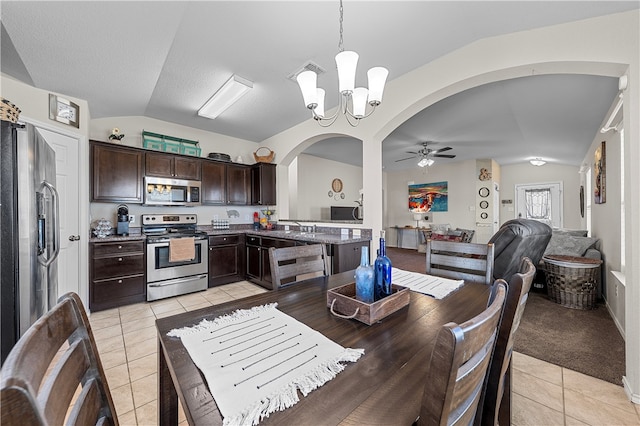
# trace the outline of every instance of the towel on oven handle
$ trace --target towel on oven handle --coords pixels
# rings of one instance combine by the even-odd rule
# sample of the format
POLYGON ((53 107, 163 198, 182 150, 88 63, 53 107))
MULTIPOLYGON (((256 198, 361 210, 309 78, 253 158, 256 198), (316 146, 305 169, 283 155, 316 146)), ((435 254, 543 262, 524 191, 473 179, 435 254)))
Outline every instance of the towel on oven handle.
POLYGON ((173 262, 190 261, 195 258, 195 237, 186 237, 184 238, 171 238, 169 241, 169 262, 173 262))

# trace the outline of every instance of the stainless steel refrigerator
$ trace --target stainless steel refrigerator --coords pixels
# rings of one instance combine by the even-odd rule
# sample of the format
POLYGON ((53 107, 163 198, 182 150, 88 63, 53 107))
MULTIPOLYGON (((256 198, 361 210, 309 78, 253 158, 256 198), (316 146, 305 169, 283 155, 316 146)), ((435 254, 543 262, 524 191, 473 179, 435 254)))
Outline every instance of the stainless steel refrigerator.
POLYGON ((56 185, 56 166, 55 153, 35 127, 28 124, 24 126, 2 121, 0 161, 1 228, 0 239, 0 298, 2 303, 1 352, 3 362, 14 344, 36 319, 55 305, 58 295, 58 272, 56 260, 60 249, 59 223, 58 219, 59 201, 56 185))

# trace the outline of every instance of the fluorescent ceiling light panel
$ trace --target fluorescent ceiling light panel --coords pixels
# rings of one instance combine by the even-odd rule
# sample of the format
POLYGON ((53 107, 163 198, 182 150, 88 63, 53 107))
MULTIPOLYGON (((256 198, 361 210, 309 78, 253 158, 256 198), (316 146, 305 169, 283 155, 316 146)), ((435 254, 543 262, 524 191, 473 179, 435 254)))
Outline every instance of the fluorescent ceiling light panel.
POLYGON ((232 77, 206 102, 198 112, 198 115, 208 118, 213 119, 217 117, 231 106, 254 86, 251 81, 233 74, 232 77))

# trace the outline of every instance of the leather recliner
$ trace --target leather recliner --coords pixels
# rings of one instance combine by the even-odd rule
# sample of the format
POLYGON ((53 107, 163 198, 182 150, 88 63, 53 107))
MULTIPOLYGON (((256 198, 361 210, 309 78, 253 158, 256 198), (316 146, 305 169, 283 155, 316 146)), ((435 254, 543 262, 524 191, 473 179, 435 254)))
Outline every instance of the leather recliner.
POLYGON ((508 281, 512 275, 516 273, 520 268, 523 257, 528 257, 534 265, 538 265, 548 244, 552 234, 552 229, 547 225, 539 221, 528 219, 513 219, 504 223, 496 233, 492 237, 489 242, 494 244, 494 279, 502 278, 508 281))

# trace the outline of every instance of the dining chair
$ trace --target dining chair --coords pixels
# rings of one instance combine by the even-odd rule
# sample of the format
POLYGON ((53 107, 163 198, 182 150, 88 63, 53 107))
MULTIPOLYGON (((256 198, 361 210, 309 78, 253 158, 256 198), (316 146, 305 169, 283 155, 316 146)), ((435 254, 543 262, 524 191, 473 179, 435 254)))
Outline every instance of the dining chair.
POLYGON ((467 243, 435 240, 431 239, 427 241, 426 255, 426 274, 455 279, 463 279, 468 282, 477 282, 491 285, 493 281, 494 247, 490 244, 467 243))
POLYGON ((326 249, 324 244, 314 244, 280 248, 270 247, 269 252, 273 288, 275 289, 306 279, 318 276, 325 276, 329 275, 329 264, 326 249))
POLYGON ((432 351, 422 399, 420 414, 415 423, 419 426, 423 425, 434 426, 469 425, 473 423, 479 404, 487 373, 497 336, 497 332, 506 296, 506 284, 497 281, 494 285, 489 305, 482 313, 459 325, 453 322, 445 324, 438 332, 435 345, 432 351))
POLYGON ((57 304, 33 324, 18 341, 9 354, 2 368, 0 384, 1 425, 58 425, 62 424, 81 425, 95 424, 108 425, 118 425, 115 409, 87 316, 81 301, 76 293, 67 293, 59 299, 57 304))
POLYGON ((522 317, 536 270, 535 266, 529 258, 523 258, 519 272, 513 275, 509 281, 505 305, 498 333, 496 344, 489 369, 483 401, 482 411, 481 415, 476 417, 475 424, 484 426, 509 425, 511 417, 511 362, 515 335, 522 317))

